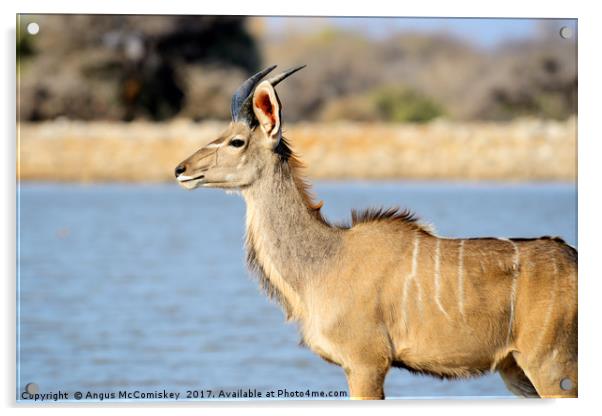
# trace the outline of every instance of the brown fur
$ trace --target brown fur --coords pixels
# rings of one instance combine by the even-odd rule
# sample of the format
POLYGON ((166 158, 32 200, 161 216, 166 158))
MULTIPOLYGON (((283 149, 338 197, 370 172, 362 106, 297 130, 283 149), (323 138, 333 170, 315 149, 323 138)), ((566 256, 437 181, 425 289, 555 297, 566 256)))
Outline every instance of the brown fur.
POLYGON ((280 103, 270 85, 262 84, 261 88, 271 100, 269 108, 260 102, 253 108, 261 122, 250 126, 233 123, 220 139, 195 153, 179 166, 185 168, 178 180, 189 189, 201 186, 239 189, 247 204, 246 235, 247 261, 267 293, 282 305, 288 318, 299 323, 303 344, 326 360, 343 367, 353 399, 378 399, 384 397, 384 379, 391 366, 444 378, 479 376, 490 371, 498 371, 511 392, 526 397, 577 397, 577 251, 558 238, 499 239, 495 238, 453 239, 438 237, 407 211, 376 209, 352 213, 350 226, 333 226, 325 220, 300 173, 302 165, 280 133, 280 103), (237 150, 226 145, 232 137, 244 138, 246 145, 237 150), (573 383, 570 389, 564 390, 559 386, 566 377, 573 383))

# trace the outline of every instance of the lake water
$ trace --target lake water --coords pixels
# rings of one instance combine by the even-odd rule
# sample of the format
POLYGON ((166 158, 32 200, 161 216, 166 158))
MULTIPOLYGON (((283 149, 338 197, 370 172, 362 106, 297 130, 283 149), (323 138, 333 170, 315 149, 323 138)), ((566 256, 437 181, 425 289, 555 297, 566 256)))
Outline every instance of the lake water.
MULTIPOLYGON (((186 391, 235 391, 242 389, 304 391, 347 391, 343 369, 327 363, 298 345, 299 338, 295 324, 285 323, 280 307, 268 300, 245 269, 243 247, 245 205, 242 198, 214 190, 187 192, 176 185, 88 185, 22 184, 20 191, 19 232, 18 398, 27 383, 37 383, 40 393, 64 391, 72 392, 179 392, 185 399, 186 391)), ((576 187, 571 184, 467 184, 384 182, 321 182, 313 188, 325 204, 323 211, 330 220, 348 221, 350 208, 396 205, 414 210, 423 220, 435 224, 438 234, 451 237, 558 235, 576 246, 576 187)), ((463 381, 443 381, 393 368, 387 376, 385 391, 388 397, 511 396, 497 374, 463 381)))

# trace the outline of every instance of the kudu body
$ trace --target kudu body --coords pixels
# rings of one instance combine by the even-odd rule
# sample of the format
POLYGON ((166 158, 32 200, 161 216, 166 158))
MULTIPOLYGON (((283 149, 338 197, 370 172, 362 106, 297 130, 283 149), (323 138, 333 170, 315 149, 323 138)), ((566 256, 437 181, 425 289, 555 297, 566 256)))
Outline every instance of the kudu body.
POLYGON ((300 163, 281 134, 281 105, 273 87, 296 69, 259 83, 272 67, 250 78, 236 93, 232 101, 233 122, 219 138, 197 151, 176 168, 177 179, 185 188, 216 187, 240 191, 246 203, 246 244, 248 265, 257 273, 265 290, 281 303, 289 319, 298 321, 304 345, 326 360, 344 368, 352 399, 384 399, 383 383, 389 368, 398 367, 446 378, 465 377, 498 370, 510 391, 521 396, 572 397, 577 396, 577 252, 558 238, 518 239, 449 239, 436 236, 406 212, 376 210, 353 214, 351 226, 332 226, 321 216, 320 205, 314 203, 299 173, 300 163))

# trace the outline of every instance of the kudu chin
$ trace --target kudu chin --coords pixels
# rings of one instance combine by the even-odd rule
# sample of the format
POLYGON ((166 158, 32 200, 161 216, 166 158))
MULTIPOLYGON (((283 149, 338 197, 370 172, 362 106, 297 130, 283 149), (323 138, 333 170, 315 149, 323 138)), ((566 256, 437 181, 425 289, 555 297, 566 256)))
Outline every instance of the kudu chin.
POLYGON ((498 371, 510 391, 520 396, 535 397, 577 397, 577 251, 558 238, 512 239, 485 238, 453 239, 439 237, 418 222, 411 213, 394 209, 353 212, 350 226, 332 226, 321 214, 299 172, 301 164, 282 135, 281 104, 274 88, 283 79, 302 68, 297 67, 264 81, 272 66, 248 79, 234 94, 231 105, 232 121, 222 135, 183 161, 175 170, 177 179, 185 188, 214 187, 239 190, 246 202, 246 245, 248 265, 257 275, 265 291, 283 306, 288 319, 298 322, 304 345, 326 360, 344 368, 352 399, 384 399, 383 383, 389 368, 397 367, 445 378, 460 378, 498 371))

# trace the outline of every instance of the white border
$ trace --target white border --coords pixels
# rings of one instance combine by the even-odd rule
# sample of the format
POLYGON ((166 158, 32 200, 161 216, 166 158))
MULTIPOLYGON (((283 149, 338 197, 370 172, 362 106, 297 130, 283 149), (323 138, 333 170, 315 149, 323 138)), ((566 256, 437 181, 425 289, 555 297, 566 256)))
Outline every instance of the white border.
POLYGON ((282 402, 266 404, 254 402, 244 403, 179 404, 176 409, 167 410, 163 405, 141 409, 121 405, 46 407, 44 411, 54 414, 78 414, 83 410, 95 414, 120 408, 136 414, 199 413, 228 411, 233 413, 268 414, 297 414, 342 411, 352 414, 363 414, 369 409, 395 414, 417 411, 423 414, 443 413, 447 414, 504 415, 517 412, 543 413, 547 415, 592 413, 597 406, 597 387, 600 383, 600 311, 600 268, 596 266, 598 244, 594 241, 600 228, 600 188, 599 184, 600 126, 600 75, 602 71, 599 53, 599 41, 602 37, 601 26, 594 2, 557 1, 533 2, 514 0, 491 2, 460 0, 441 2, 426 0, 415 2, 397 2, 377 0, 355 4, 351 2, 326 2, 322 0, 282 1, 213 2, 174 0, 165 1, 155 0, 136 1, 108 0, 101 2, 82 2, 78 0, 33 1, 21 0, 17 5, 9 1, 1 2, 3 29, 1 78, 5 95, 0 102, 4 135, 2 139, 4 168, 1 181, 4 197, 1 220, 4 233, 1 250, 3 268, 2 329, 5 338, 1 345, 4 371, 0 384, 3 405, 10 408, 7 413, 34 412, 34 408, 14 407, 15 313, 15 155, 15 13, 35 13, 46 12, 61 13, 216 14, 288 15, 407 16, 490 17, 550 17, 579 19, 579 211, 580 298, 580 398, 576 400, 528 401, 451 401, 447 400, 401 401, 378 403, 339 402, 333 403, 298 403, 282 402))

